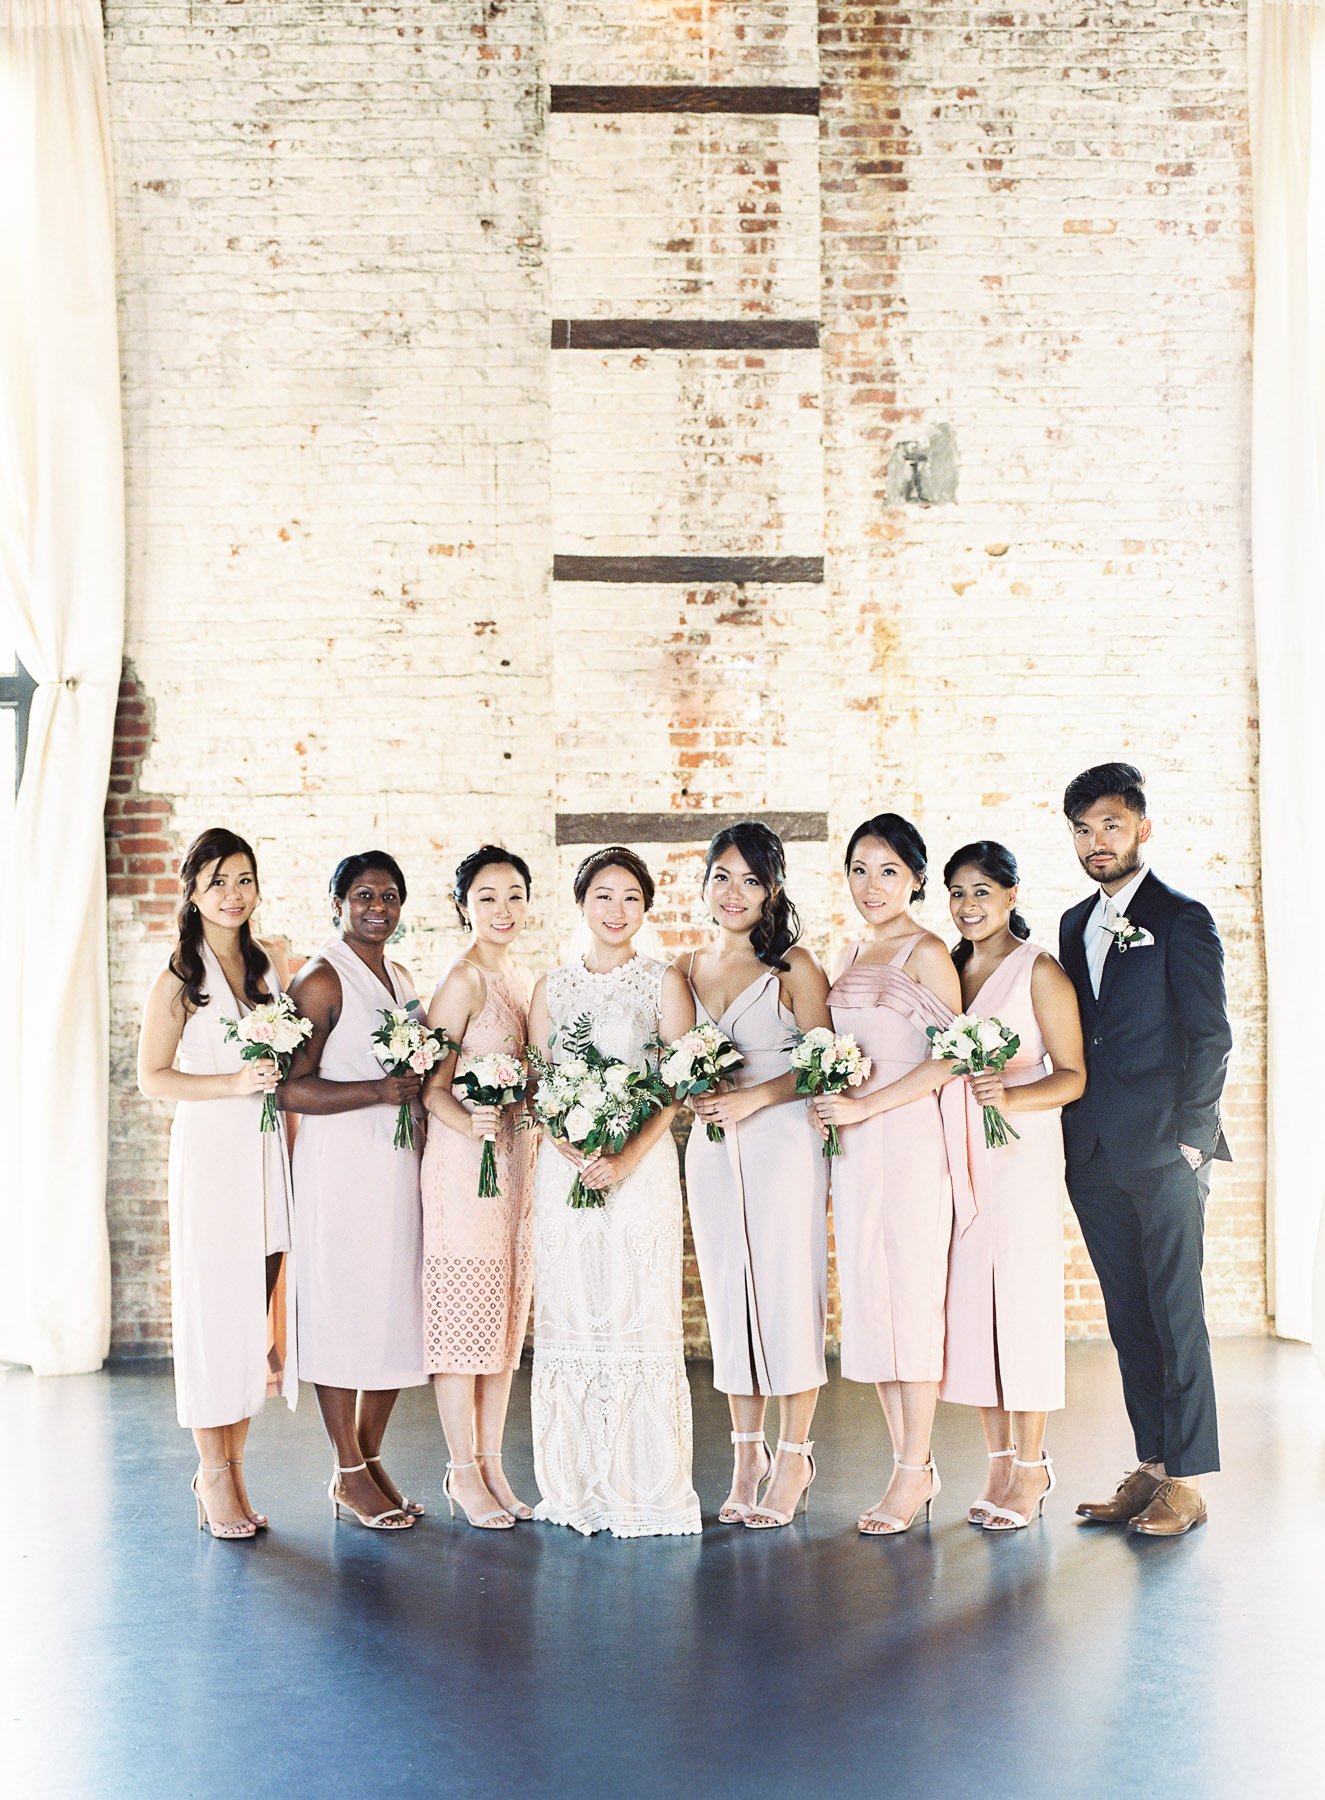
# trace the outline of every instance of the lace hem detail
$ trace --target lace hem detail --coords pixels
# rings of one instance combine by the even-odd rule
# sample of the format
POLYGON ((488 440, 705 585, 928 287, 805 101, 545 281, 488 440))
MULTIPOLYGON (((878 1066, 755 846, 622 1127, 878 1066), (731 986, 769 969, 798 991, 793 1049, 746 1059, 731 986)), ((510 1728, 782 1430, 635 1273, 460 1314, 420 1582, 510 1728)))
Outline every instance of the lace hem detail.
POLYGON ((549 1502, 542 1501, 534 1509, 534 1520, 568 1528, 588 1537, 604 1530, 620 1538, 692 1535, 702 1533, 702 1520, 698 1505, 681 1517, 671 1513, 640 1516, 616 1514, 600 1508, 578 1509, 572 1512, 553 1507, 549 1502))

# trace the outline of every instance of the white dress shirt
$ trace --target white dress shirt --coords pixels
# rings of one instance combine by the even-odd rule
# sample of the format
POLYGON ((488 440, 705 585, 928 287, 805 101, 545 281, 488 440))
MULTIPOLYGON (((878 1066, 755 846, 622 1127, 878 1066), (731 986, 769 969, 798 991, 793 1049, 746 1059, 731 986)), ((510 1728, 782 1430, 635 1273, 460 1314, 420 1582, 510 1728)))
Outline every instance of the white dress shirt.
POLYGON ((1114 942, 1114 933, 1104 926, 1106 907, 1111 905, 1115 916, 1127 914, 1128 907, 1149 871, 1144 863, 1132 879, 1113 896, 1107 896, 1102 888, 1095 909, 1088 915, 1083 935, 1090 979, 1094 994, 1098 998, 1104 965, 1110 945, 1114 942))

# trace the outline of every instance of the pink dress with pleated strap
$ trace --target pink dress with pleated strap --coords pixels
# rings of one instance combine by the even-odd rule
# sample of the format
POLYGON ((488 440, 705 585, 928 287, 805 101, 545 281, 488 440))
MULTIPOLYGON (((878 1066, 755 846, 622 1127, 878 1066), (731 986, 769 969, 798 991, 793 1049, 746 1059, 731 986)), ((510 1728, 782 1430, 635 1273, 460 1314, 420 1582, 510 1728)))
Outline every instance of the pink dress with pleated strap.
MULTIPOLYGON (((1009 1121, 1020 1137, 1001 1148, 985 1149, 979 1107, 972 1101, 970 1141, 978 1214, 970 1230, 952 1243, 947 1300, 947 1356, 941 1398, 958 1403, 1032 1412, 1054 1411, 1064 1406, 1064 1157, 1059 1109, 1012 1114, 1009 1121)), ((995 1016, 1019 1035, 1020 1047, 1002 1075, 1006 1088, 1040 1080, 1050 1065, 1032 1002, 1031 981, 1036 960, 1047 951, 1027 942, 1011 953, 984 983, 967 1010, 984 1017, 995 1016)))
MULTIPOLYGON (((690 1130, 685 1161, 688 1205, 712 1342, 714 1386, 725 1393, 779 1395, 802 1392, 825 1383, 824 1343, 827 1297, 827 1165, 803 1098, 764 1108, 726 1131, 723 1143, 711 1142, 700 1120, 690 1130)), ((771 969, 755 979, 715 1022, 746 1059, 733 1081, 738 1088, 758 1084, 788 1072, 795 1017, 781 1001, 777 971, 771 969)), ((711 1018, 696 992, 700 1022, 711 1018)))
MULTIPOLYGON (((478 1192, 483 1143, 432 1117, 422 1163, 425 1366, 429 1373, 495 1374, 518 1367, 529 1320, 533 1275, 532 1224, 533 1172, 538 1140, 534 1131, 517 1129, 519 1107, 504 1110, 495 1143, 498 1196, 483 1198, 478 1192)), ((528 1038, 528 998, 519 976, 492 974, 478 970, 485 989, 483 1006, 465 1030, 458 1067, 463 1070, 473 1058, 500 1050, 521 1057, 528 1038)), ((456 1086, 453 1097, 469 1107, 464 1088, 456 1086)))
MULTIPOLYGON (((845 1378, 864 1382, 941 1380, 944 1366, 944 1302, 955 1199, 959 1231, 969 1225, 975 1209, 967 1169, 966 1128, 961 1092, 951 1083, 945 1090, 840 1129, 842 1153, 832 1164, 833 1219, 842 1308, 841 1369, 845 1378)), ((954 1016, 940 1000, 902 967, 920 938, 919 934, 906 941, 889 961, 859 961, 860 944, 855 945, 851 962, 830 988, 829 1003, 835 1030, 853 1034, 874 1065, 858 1094, 867 1094, 892 1084, 931 1057, 926 1027, 947 1025, 954 1016)))

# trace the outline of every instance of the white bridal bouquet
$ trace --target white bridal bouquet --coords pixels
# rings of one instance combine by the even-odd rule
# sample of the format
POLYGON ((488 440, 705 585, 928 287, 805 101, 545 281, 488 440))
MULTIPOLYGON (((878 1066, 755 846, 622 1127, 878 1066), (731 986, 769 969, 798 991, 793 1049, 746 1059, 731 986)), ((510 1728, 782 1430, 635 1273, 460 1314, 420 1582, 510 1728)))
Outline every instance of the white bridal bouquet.
MULTIPOLYGON (((452 1047, 442 1032, 429 1027, 409 1009, 384 1009, 382 1013, 383 1023, 372 1035, 376 1058, 389 1076, 401 1076, 413 1073, 425 1077, 452 1047)), ((393 1143, 396 1148, 414 1148, 414 1128, 411 1108, 407 1102, 399 1106, 393 1143)))
MULTIPOLYGON (((566 1060, 552 1064, 531 1046, 527 1053, 539 1079, 533 1105, 538 1120, 552 1133, 589 1156, 601 1150, 618 1154, 649 1117, 671 1103, 671 1095, 654 1073, 604 1056, 590 1041, 591 1019, 583 1015, 565 1033, 566 1060)), ((567 1198, 571 1208, 603 1207, 605 1193, 584 1188, 578 1171, 567 1198)))
MULTIPOLYGON (((744 1056, 715 1024, 698 1024, 671 1044, 656 1043, 660 1052, 659 1077, 678 1100, 715 1091, 721 1082, 729 1078, 744 1065, 744 1056)), ((707 1126, 707 1136, 711 1141, 722 1142, 724 1138, 723 1126, 710 1122, 707 1126)))
MULTIPOLYGON (((1000 1073, 1019 1047, 1019 1037, 997 1018, 960 1014, 946 1027, 930 1026, 927 1030, 933 1058, 953 1060, 956 1074, 988 1072, 1000 1073)), ((1019 1136, 996 1107, 986 1105, 982 1110, 986 1148, 1001 1147, 1019 1136)))
MULTIPOLYGON (((288 1072, 294 1050, 312 1034, 312 1023, 298 1014, 288 995, 281 994, 272 1000, 255 1005, 238 1020, 222 1017, 226 1040, 239 1042, 242 1061, 268 1059, 276 1065, 280 1081, 288 1072)), ((274 1132, 277 1128, 277 1109, 275 1092, 264 1094, 259 1127, 261 1132, 274 1132)))
MULTIPOLYGON (((468 1058, 465 1067, 457 1070, 454 1079, 455 1085, 462 1087, 473 1105, 485 1107, 505 1107, 523 1101, 527 1090, 527 1072, 524 1064, 515 1054, 492 1052, 468 1058)), ((480 1165, 478 1197, 500 1197, 493 1137, 485 1134, 480 1165)))
MULTIPOLYGON (((791 1062, 796 1072, 796 1092, 803 1095, 836 1094, 861 1085, 870 1075, 872 1064, 851 1034, 840 1034, 821 1026, 799 1035, 792 1039, 791 1062)), ((841 1155, 841 1146, 836 1127, 830 1124, 823 1149, 825 1158, 841 1155)))

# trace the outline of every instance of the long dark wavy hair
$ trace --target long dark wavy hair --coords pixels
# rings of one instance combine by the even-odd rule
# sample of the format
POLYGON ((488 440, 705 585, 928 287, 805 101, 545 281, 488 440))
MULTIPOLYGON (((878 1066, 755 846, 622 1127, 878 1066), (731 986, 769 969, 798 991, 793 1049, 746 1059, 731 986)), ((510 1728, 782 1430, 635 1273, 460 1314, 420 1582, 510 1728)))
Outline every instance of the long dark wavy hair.
MULTIPOLYGON (((944 888, 950 887, 953 877, 963 867, 974 867, 989 883, 1008 889, 1018 885, 1020 877, 1017 863, 1012 853, 1002 844, 993 840, 979 840, 963 846, 948 859, 943 871, 944 888)), ((1011 912, 1008 923, 1010 931, 1017 939, 1026 940, 1030 935, 1030 928, 1021 913, 1015 907, 1011 912)), ((973 954, 973 944, 963 936, 951 952, 953 963, 960 970, 973 954)))
POLYGON ((767 892, 760 918, 750 935, 751 946, 761 962, 782 972, 788 969, 786 954, 803 934, 800 918, 786 891, 786 863, 783 842, 771 828, 758 820, 745 820, 720 830, 711 840, 706 853, 703 882, 706 886, 716 859, 731 848, 738 853, 767 892))
MULTIPOLYGON (((169 960, 170 969, 182 983, 187 1006, 195 1011, 209 1004, 210 997, 204 988, 203 922, 193 897, 198 878, 214 865, 238 854, 248 858, 258 888, 257 862, 252 848, 241 836, 223 827, 214 827, 203 831, 189 846, 180 868, 181 901, 177 919, 177 942, 169 960)), ((271 998, 263 982, 270 966, 268 956, 253 937, 247 920, 239 929, 239 943, 244 965, 244 998, 256 1005, 271 998)))

